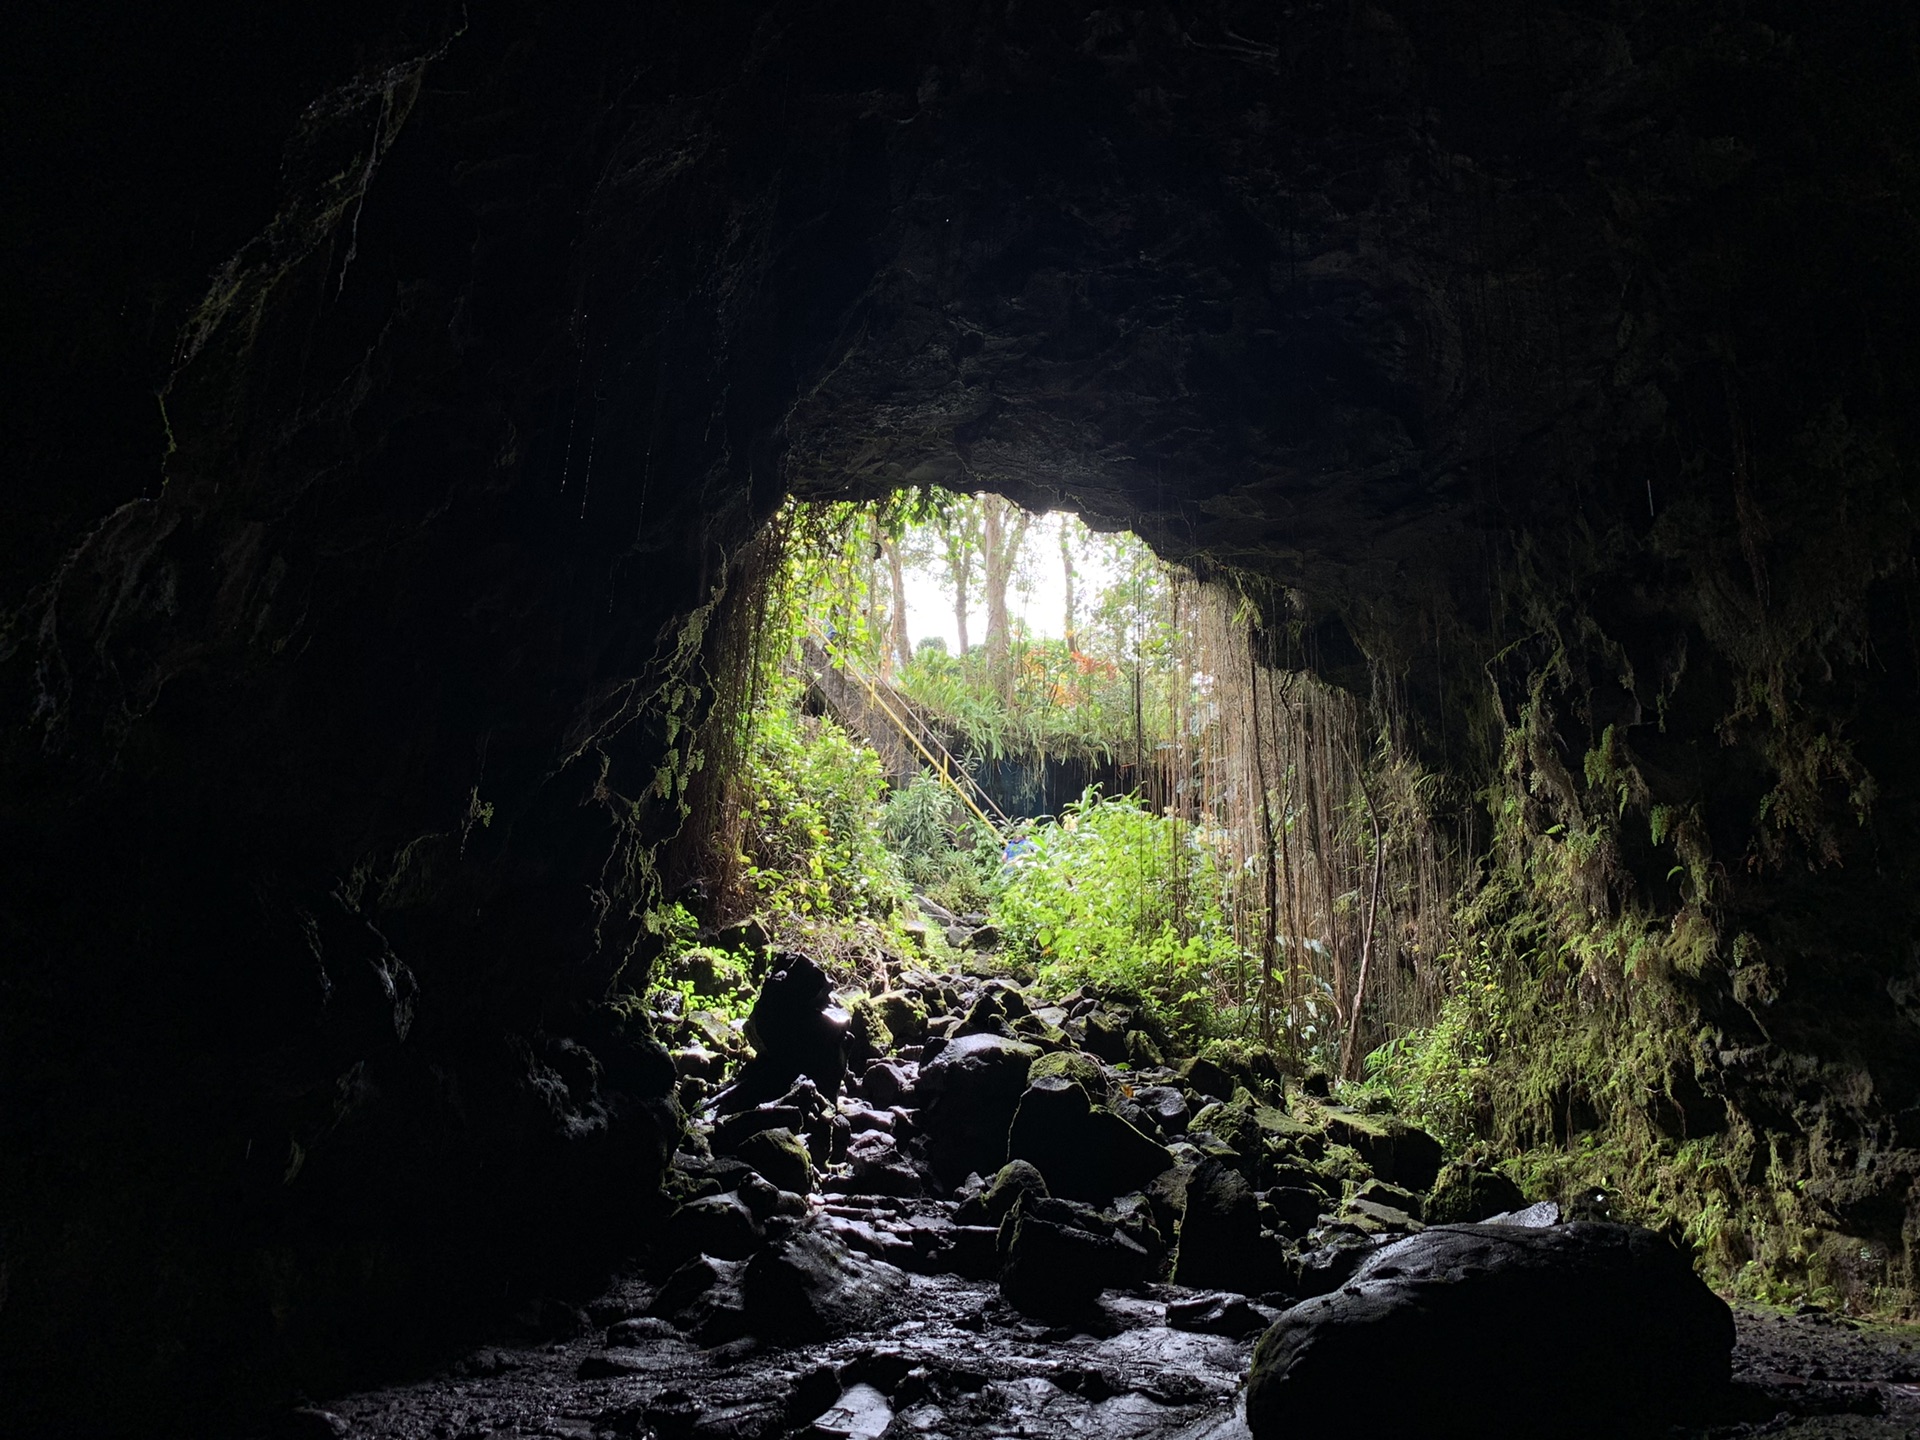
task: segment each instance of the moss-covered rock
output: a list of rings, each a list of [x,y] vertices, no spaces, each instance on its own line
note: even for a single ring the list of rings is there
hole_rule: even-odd
[[[814,1188],[814,1169],[807,1145],[791,1129],[780,1127],[756,1132],[738,1143],[733,1150],[734,1157],[744,1162],[782,1191],[805,1194]]]
[[[1132,1030],[1126,1036],[1126,1049],[1129,1063],[1137,1070],[1159,1069],[1165,1065],[1165,1058],[1160,1047],[1149,1034],[1142,1030]]]
[[[1081,1052],[1070,1050],[1059,1050],[1042,1056],[1034,1062],[1029,1072],[1029,1085],[1044,1078],[1060,1076],[1080,1084],[1090,1097],[1104,1100],[1109,1088],[1105,1072],[1097,1060]]]
[[[1050,1050],[1057,1050],[1067,1046],[1071,1043],[1063,1028],[1040,1016],[1029,1013],[1020,1016],[1010,1022],[1011,1033],[1023,1040]]]
[[[896,1044],[915,1045],[923,1043],[926,1037],[928,1011],[924,1002],[911,992],[903,989],[890,989],[872,997],[873,1006]]]
[[[1015,1159],[1003,1166],[979,1193],[964,1200],[956,1210],[955,1223],[968,1226],[999,1225],[1020,1198],[1027,1195],[1042,1199],[1049,1195],[1046,1181],[1039,1169],[1026,1160]]]
[[[1444,1166],[1430,1190],[1426,1203],[1424,1218],[1431,1224],[1467,1223],[1521,1208],[1527,1203],[1519,1187],[1511,1180],[1497,1171],[1455,1162]]]
[[[863,1071],[868,1064],[883,1057],[894,1048],[895,1039],[881,1009],[869,995],[857,995],[846,1003],[849,1018],[847,1058],[850,1068],[857,1073]]]
[[[1104,1203],[1121,1194],[1141,1189],[1173,1164],[1170,1152],[1103,1106],[1095,1105],[1077,1082],[1056,1074],[1035,1080],[1022,1098],[1008,1136],[1008,1157],[1030,1161],[1046,1178],[1051,1194],[1090,1203]]]
[[[1433,1183],[1444,1159],[1439,1142],[1424,1131],[1394,1116],[1372,1115],[1337,1107],[1327,1107],[1324,1113],[1325,1129],[1329,1139],[1355,1150],[1373,1174],[1414,1191],[1426,1191]]]

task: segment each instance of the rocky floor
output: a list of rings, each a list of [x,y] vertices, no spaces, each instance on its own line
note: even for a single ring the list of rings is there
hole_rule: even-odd
[[[1086,1436],[1133,1440],[1245,1440],[1237,1402],[1253,1343],[1169,1327],[1166,1306],[1192,1294],[1166,1285],[1106,1295],[1101,1306],[1108,1333],[1093,1334],[1034,1323],[1001,1304],[995,1285],[947,1276],[910,1276],[899,1315],[882,1331],[789,1348],[744,1339],[705,1349],[663,1327],[643,1326],[630,1345],[608,1344],[610,1329],[648,1308],[654,1289],[640,1280],[622,1282],[584,1313],[554,1308],[555,1324],[572,1320],[579,1333],[565,1338],[485,1347],[431,1379],[337,1399],[297,1417],[286,1433],[388,1440],[507,1440],[507,1436],[602,1440],[808,1436],[823,1440],[928,1437]],[[1920,1437],[1920,1357],[1913,1334],[1856,1327],[1826,1315],[1792,1316],[1741,1308],[1735,1363],[1737,1420],[1681,1436]]]
[[[1079,1436],[1132,1440],[1246,1440],[1246,1383],[1256,1337],[1296,1301],[1342,1289],[1363,1259],[1437,1221],[1550,1227],[1568,1217],[1554,1201],[1510,1211],[1523,1197],[1497,1174],[1443,1166],[1437,1143],[1394,1117],[1358,1114],[1300,1087],[1244,1045],[1169,1062],[1133,1010],[1084,993],[1052,1005],[997,977],[905,973],[842,1011],[817,969],[794,957],[760,990],[753,1056],[715,1017],[664,1015],[692,1124],[669,1186],[680,1205],[646,1236],[647,1252],[589,1306],[553,1300],[527,1308],[518,1337],[480,1349],[432,1379],[329,1400],[283,1418],[282,1436],[447,1440],[548,1436],[593,1440]],[[1713,1424],[1669,1436],[1920,1436],[1920,1332],[1863,1327],[1843,1316],[1737,1311],[1733,1392],[1715,1399]],[[1538,1366],[1558,1339],[1606,1357],[1620,1328],[1570,1310],[1515,1367]],[[1565,1432],[1565,1416],[1542,1416],[1540,1436]],[[1681,1260],[1678,1274],[1725,1320]],[[1392,1252],[1459,1232],[1438,1228]],[[1356,1421],[1369,1413],[1366,1394],[1352,1394]],[[827,1090],[794,1074],[830,1073]],[[1425,1410],[1445,1425],[1454,1402]],[[1613,1389],[1606,1359],[1595,1396]]]

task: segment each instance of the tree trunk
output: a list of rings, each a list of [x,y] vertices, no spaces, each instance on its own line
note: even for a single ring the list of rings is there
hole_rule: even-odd
[[[968,621],[970,588],[974,561],[980,537],[978,500],[961,496],[953,499],[950,509],[941,516],[937,523],[952,590],[959,654],[964,656],[970,648]]]
[[[986,644],[990,677],[1002,696],[1011,694],[1010,651],[1010,622],[1006,596],[1032,514],[995,495],[983,499],[983,555],[987,621]]]
[[[1072,516],[1062,512],[1060,517],[1059,542],[1064,574],[1064,637],[1070,654],[1078,651],[1076,580],[1077,576],[1071,538]]]
[[[903,563],[896,537],[889,535],[884,537],[882,542],[888,569],[892,594],[891,625],[892,648],[899,664],[904,667],[911,662],[913,653],[908,626],[907,603]]]

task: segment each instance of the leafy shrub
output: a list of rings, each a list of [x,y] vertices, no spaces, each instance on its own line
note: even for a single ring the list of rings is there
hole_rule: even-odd
[[[889,916],[906,898],[899,862],[887,848],[880,821],[885,781],[877,755],[830,720],[806,716],[783,704],[758,713],[747,760],[743,856],[746,877],[767,910],[774,916]]]
[[[990,900],[988,882],[999,859],[999,844],[969,812],[952,790],[928,775],[920,773],[888,799],[881,822],[888,844],[899,860],[905,876],[915,886],[950,909],[965,911],[984,907]]]
[[[1057,822],[1036,827],[1003,878],[995,915],[1015,956],[1035,961],[1044,979],[1065,983],[1086,982],[1140,990],[1190,1033],[1205,1029],[1213,1013],[1211,1000],[1241,960],[1222,902],[1223,883],[1202,833],[1178,820],[1153,815],[1134,797],[1103,799],[1091,790]]]

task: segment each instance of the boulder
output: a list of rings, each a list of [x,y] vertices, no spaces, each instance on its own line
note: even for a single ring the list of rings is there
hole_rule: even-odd
[[[1355,1202],[1366,1202],[1395,1209],[1418,1221],[1424,1216],[1423,1201],[1418,1194],[1377,1178],[1364,1183],[1352,1197]]]
[[[861,1081],[861,1089],[867,1100],[878,1108],[885,1109],[911,1102],[916,1072],[912,1065],[896,1061],[880,1061],[868,1067]]]
[[[1277,1186],[1265,1192],[1264,1203],[1271,1212],[1273,1227],[1296,1239],[1305,1235],[1329,1208],[1328,1198],[1316,1189],[1300,1186]]]
[[[892,988],[873,997],[873,1004],[896,1043],[910,1045],[923,1043],[926,1035],[927,1011],[924,1003],[907,991]]]
[[[1490,1217],[1482,1223],[1520,1228],[1545,1228],[1560,1225],[1563,1219],[1561,1208],[1555,1201],[1541,1201],[1516,1211],[1506,1212]]]
[[[1414,1191],[1425,1192],[1435,1183],[1444,1155],[1438,1141],[1423,1131],[1393,1116],[1368,1116],[1355,1111],[1329,1107],[1325,1116],[1327,1138],[1353,1149],[1376,1177]]]
[[[747,1030],[756,1055],[742,1066],[734,1085],[719,1098],[719,1108],[728,1111],[744,1109],[782,1095],[803,1075],[811,1078],[822,1093],[836,1099],[844,1080],[849,1018],[833,1006],[829,979],[810,958],[791,952],[778,952],[774,958],[775,968],[766,980],[750,1014]]]
[[[1103,1289],[1138,1284],[1151,1277],[1152,1261],[1148,1251],[1088,1207],[1061,1200],[1022,1195],[1009,1212],[1000,1229],[1000,1290],[1007,1302],[1023,1312],[1041,1317],[1068,1318],[1087,1312]]]
[[[816,1229],[806,1229],[757,1255],[746,1264],[742,1284],[748,1326],[755,1335],[785,1341],[819,1340],[886,1326],[901,1307],[907,1292],[907,1276],[898,1267],[854,1253],[846,1245]]]
[[[1356,1397],[1364,1396],[1368,1430],[1438,1437],[1502,1435],[1612,1436],[1683,1421],[1717,1399],[1728,1386],[1734,1329],[1730,1310],[1693,1273],[1688,1258],[1658,1234],[1626,1225],[1579,1223],[1546,1229],[1477,1225],[1437,1227],[1370,1251],[1343,1287],[1288,1309],[1256,1347],[1247,1390],[1247,1421],[1255,1440],[1343,1431],[1354,1422]],[[1380,1383],[1389,1365],[1394,1383]]]
[[[1240,1295],[1209,1293],[1166,1304],[1167,1326],[1172,1329],[1239,1339],[1259,1333],[1273,1322],[1275,1313],[1256,1306]]]
[[[1165,1066],[1165,1058],[1160,1048],[1151,1037],[1143,1031],[1134,1030],[1127,1033],[1126,1044],[1128,1061],[1136,1070],[1157,1069]]]
[[[669,1053],[678,1077],[717,1080],[724,1071],[725,1057],[717,1051],[698,1045],[690,1045]]]
[[[951,1033],[957,1037],[978,1034],[989,1034],[1011,1036],[1012,1032],[1000,998],[995,992],[983,991],[976,998],[964,1017]]]
[[[1178,1230],[1178,1248],[1172,1276],[1174,1283],[1199,1289],[1215,1288],[1257,1294],[1266,1287],[1249,1262],[1261,1249],[1256,1197],[1242,1172],[1220,1160],[1212,1158],[1202,1161],[1186,1185],[1184,1207]]]
[[[1096,1204],[1144,1187],[1174,1164],[1168,1152],[1133,1126],[1092,1101],[1080,1084],[1061,1075],[1047,1075],[1032,1084],[1022,1097],[1008,1134],[1008,1158],[1029,1161],[1045,1178],[1051,1194]]]
[[[669,1250],[674,1256],[700,1254],[723,1259],[741,1259],[763,1243],[765,1230],[738,1193],[729,1192],[695,1200],[680,1207],[670,1221],[666,1237]]]
[[[1136,1089],[1132,1100],[1152,1119],[1163,1137],[1172,1138],[1184,1133],[1188,1126],[1190,1111],[1186,1099],[1179,1090],[1171,1086],[1150,1086]]]
[[[914,1094],[923,1101],[919,1119],[928,1141],[927,1158],[937,1177],[945,1184],[954,1185],[972,1171],[992,1173],[1007,1160],[1007,1134],[1027,1083],[1029,1068],[1040,1053],[1035,1047],[996,1035],[980,1034],[960,1037],[946,1043],[921,1069]]]
[[[668,1321],[703,1345],[716,1345],[746,1334],[747,1326],[742,1290],[742,1278],[747,1262],[740,1260],[729,1261],[700,1254],[672,1273],[649,1307],[649,1315]]]
[[[1476,1223],[1498,1214],[1520,1210],[1526,1207],[1525,1198],[1517,1185],[1500,1172],[1455,1162],[1444,1167],[1430,1189],[1423,1217],[1433,1224]]]
[[[962,1225],[991,1225],[997,1227],[1023,1195],[1046,1199],[1049,1194],[1047,1183],[1039,1170],[1025,1160],[1016,1159],[1011,1161],[998,1172],[991,1183],[962,1201],[955,1213],[955,1223]]]
[[[1030,1085],[1048,1077],[1059,1076],[1078,1083],[1092,1099],[1106,1099],[1109,1089],[1106,1073],[1097,1059],[1082,1052],[1071,1050],[1059,1050],[1039,1057],[1030,1068],[1028,1081]]]
[[[883,1131],[868,1131],[854,1137],[847,1148],[846,1157],[851,1169],[847,1180],[830,1183],[829,1187],[840,1193],[901,1196],[919,1195],[925,1189],[921,1177],[901,1152],[896,1134]]]
[[[1196,1140],[1208,1135],[1233,1154],[1238,1168],[1251,1180],[1258,1175],[1265,1155],[1265,1140],[1254,1114],[1254,1107],[1243,1093],[1241,1099],[1233,1102],[1214,1102],[1206,1105],[1194,1114],[1189,1123],[1189,1137]]]
[[[736,1156],[740,1146],[756,1133],[782,1128],[794,1133],[802,1132],[811,1117],[801,1106],[776,1101],[742,1110],[721,1118],[714,1126],[708,1137],[709,1144],[716,1155]]]
[[[1057,1050],[1069,1047],[1071,1042],[1062,1028],[1036,1014],[1025,1014],[1010,1022],[1010,1032],[1016,1037],[1049,1050]]]
[[[1260,1045],[1241,1041],[1218,1039],[1207,1042],[1186,1070],[1185,1079],[1190,1088],[1218,1099],[1232,1099],[1237,1088],[1245,1088],[1258,1098],[1277,1101],[1284,1095],[1285,1075],[1271,1051]]]
[[[610,1348],[647,1346],[659,1340],[676,1338],[675,1328],[667,1321],[651,1316],[637,1316],[619,1320],[609,1327],[605,1344]]]
[[[1367,1234],[1406,1234],[1421,1229],[1421,1224],[1413,1215],[1390,1205],[1357,1197],[1348,1201],[1342,1216],[1343,1221],[1355,1225]]]
[[[879,1007],[871,997],[858,994],[845,1005],[849,1020],[846,1060],[856,1070],[863,1070],[869,1063],[882,1057],[892,1049],[895,1042],[890,1029]]]
[[[780,1190],[804,1195],[814,1189],[814,1168],[806,1146],[793,1131],[784,1127],[755,1132],[735,1147],[734,1154]]]
[[[1127,1035],[1132,1026],[1132,1013],[1122,1008],[1101,1008],[1086,1016],[1084,1022],[1084,1048],[1107,1063],[1120,1064],[1128,1061]]]

